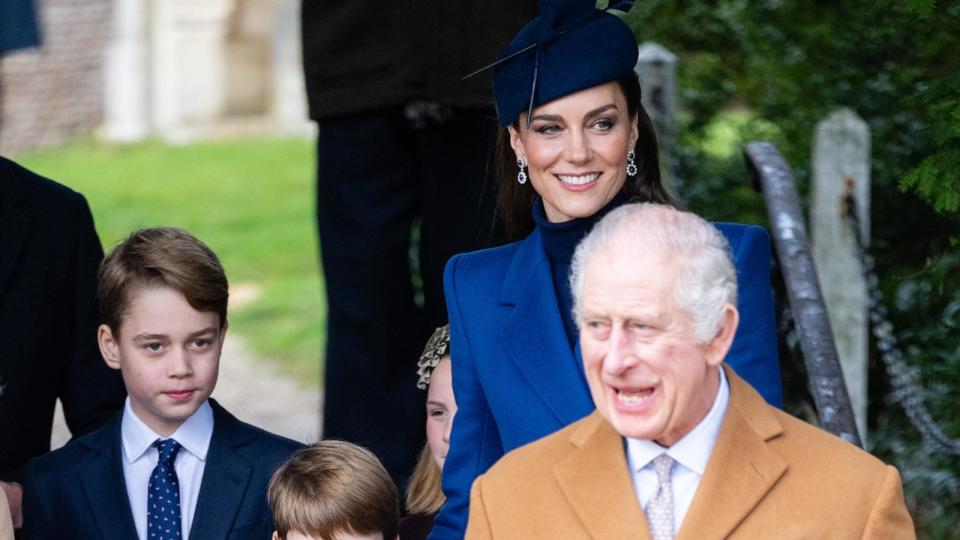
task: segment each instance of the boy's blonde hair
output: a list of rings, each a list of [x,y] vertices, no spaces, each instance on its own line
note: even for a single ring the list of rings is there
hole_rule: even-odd
[[[191,307],[201,312],[213,312],[219,314],[221,330],[227,322],[228,282],[220,261],[214,252],[202,242],[185,230],[171,227],[159,227],[138,230],[132,233],[106,256],[99,269],[98,297],[102,319],[114,335],[118,335],[123,318],[129,308],[132,292],[142,288],[167,287],[183,295]]]
[[[382,533],[385,540],[392,540],[396,537],[399,524],[399,509],[397,489],[386,470],[374,454],[366,449],[344,441],[326,440],[299,450],[274,473],[268,488],[268,498],[278,535],[283,538],[292,531],[319,538],[332,538],[339,532],[361,535]]]

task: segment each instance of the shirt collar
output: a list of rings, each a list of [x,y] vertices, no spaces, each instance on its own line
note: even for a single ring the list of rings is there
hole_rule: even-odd
[[[638,439],[626,438],[627,456],[632,471],[636,472],[648,465],[651,461],[660,455],[666,453],[678,463],[701,476],[703,475],[723,421],[729,400],[729,387],[723,368],[718,370],[720,374],[720,384],[713,405],[703,420],[678,442],[669,448],[665,448],[652,441]]]
[[[204,401],[202,405],[168,438],[173,438],[185,449],[201,461],[205,460],[212,436],[214,424],[212,409],[208,401]],[[132,463],[140,459],[158,438],[163,439],[137,417],[132,409],[129,395],[126,400],[121,425],[121,436],[124,456],[128,463]]]

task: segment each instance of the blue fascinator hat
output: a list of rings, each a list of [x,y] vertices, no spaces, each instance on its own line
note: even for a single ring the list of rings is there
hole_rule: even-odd
[[[496,62],[482,70],[494,68],[494,92],[500,126],[504,128],[516,121],[522,111],[527,110],[529,115],[537,106],[585,89],[622,78],[633,71],[638,57],[638,49],[636,39],[627,24],[607,10],[629,11],[634,1],[611,0],[606,10],[595,9],[595,0],[540,0],[540,15],[527,24],[498,55]]]

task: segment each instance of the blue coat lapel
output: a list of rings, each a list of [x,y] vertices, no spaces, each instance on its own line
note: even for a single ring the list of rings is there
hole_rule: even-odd
[[[545,252],[539,230],[535,231],[520,243],[505,278],[500,301],[507,313],[501,326],[502,339],[509,357],[517,366],[529,385],[558,420],[560,427],[576,421],[594,408],[583,376],[579,359],[569,347],[557,301],[550,265]],[[542,335],[530,331],[532,327],[543,329]],[[535,327],[530,321],[536,321]],[[560,389],[571,389],[565,392]]]
[[[253,468],[251,464],[237,452],[236,448],[256,436],[252,433],[239,429],[239,422],[211,398],[210,402],[214,413],[214,429],[203,475],[195,513],[189,538],[193,540],[212,538],[224,538],[228,536],[246,492]]]
[[[96,436],[83,439],[79,442],[94,452],[93,456],[79,468],[78,474],[80,483],[89,503],[92,514],[100,530],[102,537],[107,539],[120,538],[136,538],[137,534],[130,506],[123,473],[120,426],[122,414],[117,414],[107,428],[96,432]]]

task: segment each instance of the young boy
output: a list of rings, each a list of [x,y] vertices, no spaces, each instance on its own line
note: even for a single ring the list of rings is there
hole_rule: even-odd
[[[276,526],[272,540],[394,540],[398,538],[399,512],[398,492],[387,471],[373,453],[363,448],[344,441],[329,440],[319,442],[298,451],[274,474],[268,489],[268,499]]]
[[[207,246],[182,229],[156,228],[134,232],[104,259],[99,274],[99,298],[103,323],[98,330],[98,340],[106,365],[121,372],[128,394],[124,410],[107,424],[56,451],[31,461],[27,468],[24,499],[24,531],[27,538],[115,539],[134,538],[145,540],[228,538],[263,539],[274,529],[265,500],[266,487],[273,469],[301,445],[241,422],[209,398],[216,384],[221,350],[227,326],[228,283],[218,258]]]

